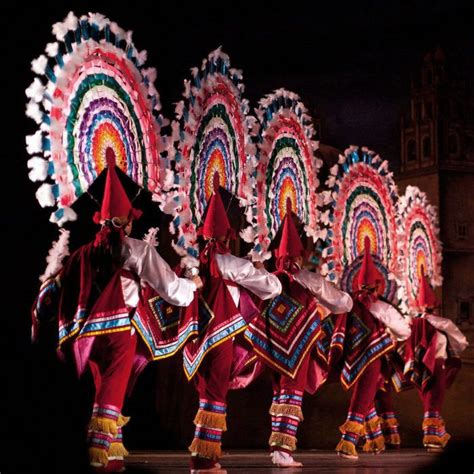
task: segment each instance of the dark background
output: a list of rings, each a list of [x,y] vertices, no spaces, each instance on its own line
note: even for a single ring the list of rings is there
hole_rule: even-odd
[[[2,286],[3,386],[4,455],[1,461],[13,465],[0,472],[30,472],[35,468],[44,472],[68,472],[77,468],[76,455],[81,448],[79,426],[87,415],[84,411],[90,391],[86,383],[80,386],[66,367],[57,363],[47,339],[38,347],[31,347],[29,340],[30,326],[29,313],[50,244],[57,236],[57,229],[49,220],[50,209],[41,209],[34,196],[38,184],[29,182],[27,175],[25,135],[35,132],[35,123],[24,116],[26,101],[24,91],[33,80],[29,62],[42,53],[47,43],[53,41],[50,25],[61,20],[73,9],[78,16],[89,11],[103,13],[125,29],[134,30],[134,42],[138,49],[148,49],[147,65],[158,69],[156,86],[160,93],[164,116],[173,117],[173,104],[181,98],[183,79],[190,76],[189,68],[200,64],[210,51],[221,45],[230,56],[232,66],[244,70],[245,96],[255,108],[260,97],[276,88],[284,87],[298,93],[312,115],[323,117],[322,142],[343,149],[353,143],[370,146],[397,167],[399,151],[399,117],[408,102],[410,75],[418,73],[424,53],[440,45],[460,73],[472,78],[474,3],[467,1],[428,1],[289,2],[277,7],[273,2],[132,2],[122,7],[116,2],[38,2],[36,7],[14,6],[2,7],[0,19],[2,35],[2,96],[3,114],[1,186],[3,210],[1,223],[4,275]],[[134,419],[127,431],[130,446],[156,449],[186,446],[192,431],[191,420],[195,410],[195,396],[189,386],[183,389],[183,377],[178,359],[148,367],[127,406]],[[263,379],[252,391],[259,400],[243,413],[230,412],[230,423],[236,426],[228,435],[234,446],[245,446],[246,433],[257,433],[264,447],[267,434],[260,426],[268,421],[259,410],[266,411],[270,392]],[[76,227],[73,238],[79,243],[94,229]],[[338,423],[326,417],[328,429],[334,430]],[[231,394],[230,405],[237,402],[240,394]],[[82,204],[86,213],[93,211],[89,204]]]

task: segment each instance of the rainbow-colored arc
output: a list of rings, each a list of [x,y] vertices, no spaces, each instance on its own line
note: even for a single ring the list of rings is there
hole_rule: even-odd
[[[297,95],[285,90],[280,89],[262,99],[257,114],[260,126],[255,136],[257,147],[256,187],[255,191],[256,213],[254,224],[257,230],[253,254],[254,258],[268,258],[267,249],[282,223],[286,210],[287,199],[291,201],[292,210],[305,225],[305,233],[314,239],[318,228],[317,196],[316,191],[319,185],[317,174],[322,162],[314,156],[314,152],[318,146],[314,138],[315,133],[311,120]]]
[[[399,283],[401,288],[402,308],[406,313],[418,312],[417,299],[422,266],[432,286],[436,287],[442,284],[441,266],[442,260],[441,243],[439,239],[438,217],[436,209],[429,202],[425,193],[413,186],[408,186],[398,205],[398,238],[400,273]]]
[[[77,19],[71,12],[64,21],[53,26],[58,42],[47,48],[48,58],[43,55],[33,62],[33,70],[39,75],[44,74],[48,81],[45,87],[38,77],[26,92],[31,101],[28,107],[31,118],[39,119],[37,112],[41,112],[40,129],[33,137],[27,137],[28,151],[33,154],[41,153],[48,163],[48,174],[40,176],[40,168],[46,166],[36,158],[29,162],[34,169],[30,175],[33,179],[45,180],[49,177],[54,182],[43,184],[37,194],[41,205],[57,205],[58,209],[52,216],[52,220],[60,225],[74,216],[69,208],[87,189],[105,167],[105,152],[108,147],[114,150],[118,166],[138,184],[160,195],[161,166],[160,153],[163,147],[160,131],[161,117],[155,117],[153,112],[160,109],[158,93],[153,85],[155,70],[143,68],[144,51],[139,54],[131,40],[131,35],[100,14],[91,14]]]
[[[359,258],[364,249],[364,241],[367,236],[370,240],[371,252],[377,260],[381,267],[385,266],[386,287],[393,291],[393,285],[387,276],[397,272],[397,263],[396,210],[395,206],[397,198],[396,188],[392,178],[392,173],[388,172],[387,162],[365,148],[350,147],[340,159],[338,163],[331,168],[331,174],[327,182],[329,191],[326,195],[327,199],[323,204],[328,215],[326,223],[326,239],[322,246],[323,265],[321,270],[333,281],[339,281],[345,271],[351,274],[353,265],[360,265]],[[343,279],[347,281],[347,276]]]

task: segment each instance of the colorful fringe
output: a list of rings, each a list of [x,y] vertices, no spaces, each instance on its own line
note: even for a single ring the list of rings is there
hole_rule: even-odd
[[[381,415],[381,424],[386,446],[389,447],[396,448],[400,447],[401,441],[398,427],[399,427],[398,421],[394,412],[386,412]]]
[[[439,412],[425,412],[422,427],[424,435],[423,438],[423,445],[426,447],[435,447],[444,448],[448,442],[451,437],[446,431],[444,421],[441,416]]]
[[[112,447],[113,452],[126,452],[121,440],[121,429],[119,426],[119,418],[121,423],[126,418],[121,416],[120,411],[111,406],[103,407],[94,404],[92,416],[88,426],[88,433],[87,437],[88,443],[89,461],[91,465],[96,466],[98,465],[107,466],[110,456],[109,452]],[[119,455],[113,455],[118,457]]]
[[[356,447],[360,437],[365,435],[364,416],[356,413],[349,412],[346,422],[342,425],[339,428],[342,434],[341,439],[336,448],[336,452],[341,452],[345,454],[353,455],[357,456]]]
[[[221,455],[221,446],[222,432],[226,430],[226,404],[221,402],[215,402],[204,399],[200,399],[199,404],[199,409],[194,420],[194,424],[196,425],[194,438],[189,448],[192,454],[207,459],[217,460]]]
[[[272,417],[272,432],[269,441],[270,449],[273,451],[277,450],[291,453],[296,450],[296,444],[297,440],[296,435],[299,423],[303,420],[303,416],[301,408],[303,397],[303,392],[294,390],[282,390],[278,393],[274,393],[273,402],[270,409],[270,414]]]
[[[385,443],[380,421],[381,421],[375,409],[376,408],[371,408],[365,420],[365,429],[366,433],[365,438],[365,443],[362,449],[366,452],[370,452],[376,454],[384,450],[385,448]]]

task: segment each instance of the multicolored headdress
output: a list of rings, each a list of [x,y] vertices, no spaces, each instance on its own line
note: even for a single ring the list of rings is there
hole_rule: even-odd
[[[254,242],[254,248],[251,253],[254,259],[263,260],[270,257],[269,246],[281,225],[287,212],[287,200],[291,201],[291,209],[305,225],[304,229],[307,236],[315,240],[318,230],[318,196],[316,192],[319,185],[317,175],[322,162],[313,155],[318,146],[311,118],[295,93],[280,89],[262,99],[257,110],[258,126],[253,132],[257,145],[257,157],[255,197],[256,207],[251,226],[241,234],[245,240]]]
[[[322,193],[323,206],[321,210],[321,222],[324,227],[319,236],[323,240],[322,251],[323,264],[320,271],[332,281],[339,282],[346,268],[359,258],[364,251],[365,237],[369,237],[372,256],[387,268],[386,274],[391,280],[397,271],[397,260],[396,211],[395,206],[398,196],[392,173],[388,171],[388,161],[382,161],[378,155],[364,147],[359,151],[358,147],[352,146],[339,156],[339,161],[330,170],[330,175],[326,183],[328,189]]]
[[[402,311],[407,314],[418,312],[418,296],[422,279],[422,266],[425,276],[433,287],[441,286],[442,282],[441,268],[442,258],[442,250],[439,238],[438,217],[436,208],[430,204],[425,193],[413,186],[407,186],[404,196],[400,196],[397,208],[398,241],[400,274],[399,283],[400,288],[399,293],[402,302],[401,307]]]
[[[240,205],[247,206],[252,195],[253,184],[252,171],[255,166],[254,147],[251,142],[249,132],[254,120],[247,116],[249,110],[248,103],[242,96],[244,89],[241,71],[231,68],[229,57],[219,49],[210,53],[207,59],[203,61],[200,69],[192,68],[192,81],[185,80],[184,100],[178,103],[176,110],[177,122],[172,123],[173,133],[173,141],[177,142],[177,149],[174,157],[175,165],[175,190],[170,195],[164,211],[174,216],[171,231],[177,230],[178,235],[176,251],[191,261],[198,257],[196,230],[201,225],[204,212],[213,193],[213,182],[216,172],[219,178],[219,185],[238,199]]]
[[[156,70],[144,67],[146,51],[139,52],[132,41],[132,34],[97,12],[77,18],[71,11],[64,21],[55,24],[52,29],[57,41],[47,45],[45,53],[32,62],[32,70],[38,75],[25,93],[30,100],[25,113],[37,122],[39,129],[32,135],[26,137],[28,154],[34,155],[28,162],[32,181],[43,181],[36,194],[41,206],[57,206],[50,219],[59,225],[77,217],[70,207],[89,187],[106,165],[106,150],[113,149],[117,166],[139,185],[152,191],[160,201],[164,177],[161,170],[167,167],[161,160],[160,153],[165,147],[160,131],[163,117],[153,115],[161,108],[158,93],[154,86]]]

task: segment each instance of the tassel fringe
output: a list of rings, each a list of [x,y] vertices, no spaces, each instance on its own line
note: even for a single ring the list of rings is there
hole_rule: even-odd
[[[401,439],[399,434],[397,433],[392,433],[390,434],[385,434],[384,437],[386,446],[387,445],[395,446],[399,446],[401,443]]]
[[[88,426],[88,431],[100,432],[110,434],[116,436],[118,432],[117,422],[109,418],[97,417],[93,416],[91,419]]]
[[[300,406],[294,405],[282,404],[272,403],[270,410],[270,414],[274,416],[292,416],[297,417],[301,422],[304,419],[302,410]]]
[[[360,436],[364,436],[365,434],[365,428],[363,424],[361,423],[356,422],[348,420],[345,423],[339,427],[340,432],[344,434],[345,433],[349,432],[350,433],[354,433]]]
[[[381,421],[383,429],[385,429],[395,427],[399,427],[399,424],[397,418],[388,418],[386,419],[382,418]]]
[[[221,456],[221,447],[220,443],[217,443],[203,440],[196,438],[194,438],[191,444],[188,449],[192,453],[197,453],[199,457],[215,460],[219,459]]]
[[[108,463],[108,455],[106,450],[94,447],[90,447],[88,450],[89,459],[89,463],[92,464],[97,464],[97,463],[101,464],[105,467]]]
[[[198,410],[198,411],[194,420],[194,424],[204,426],[210,428],[215,428],[220,429],[223,431],[227,431],[226,420],[226,415],[203,410]]]
[[[280,447],[285,448],[291,451],[296,451],[296,443],[297,441],[295,437],[282,433],[276,432],[272,432],[269,439],[269,443],[270,447],[276,446]]]
[[[366,427],[366,431],[368,432],[376,430],[380,427],[381,423],[382,420],[378,417],[375,417],[370,420],[365,422]]]
[[[439,446],[443,448],[446,446],[451,437],[448,433],[446,433],[441,437],[433,435],[425,435],[423,438],[423,444],[426,448],[427,445],[434,445]]]
[[[444,422],[442,418],[425,418],[422,423],[422,428],[424,429],[429,427],[444,428],[445,426]]]
[[[131,417],[127,417],[120,414],[117,421],[117,425],[118,427],[122,427],[126,425],[127,425],[130,420]]]
[[[344,440],[341,439],[338,444],[335,451],[340,452],[347,454],[357,456],[357,452],[354,444],[348,441]]]
[[[118,442],[112,442],[108,451],[108,456],[111,457],[125,457],[129,455],[129,453],[123,444],[124,443]]]
[[[371,440],[366,440],[366,441],[363,447],[363,451],[366,452],[372,452],[376,453],[384,450],[385,448],[385,442],[383,436],[380,436],[376,438]]]

